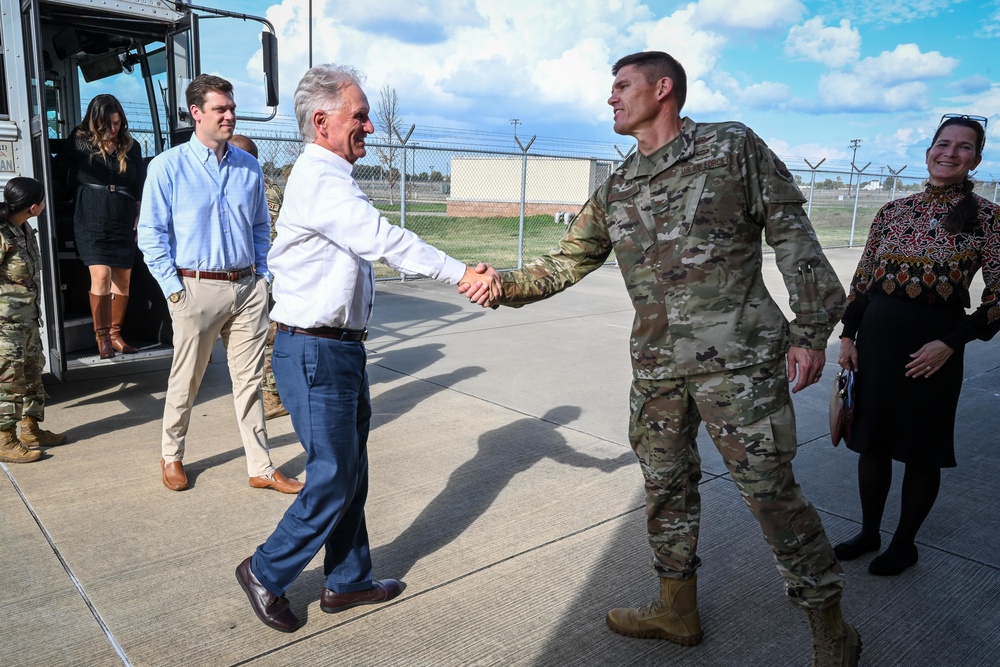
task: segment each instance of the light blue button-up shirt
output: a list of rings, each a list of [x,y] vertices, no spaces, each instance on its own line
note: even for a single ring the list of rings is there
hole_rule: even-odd
[[[213,151],[193,135],[187,143],[172,148],[154,158],[149,164],[137,232],[138,245],[151,272],[166,296],[184,289],[176,270],[181,268],[208,271],[221,271],[242,269],[254,265],[257,273],[270,281],[266,257],[270,246],[270,219],[266,199],[263,173],[257,160],[247,153],[230,145],[220,163]]]

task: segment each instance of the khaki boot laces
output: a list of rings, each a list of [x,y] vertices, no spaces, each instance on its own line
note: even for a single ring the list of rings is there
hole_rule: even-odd
[[[54,446],[62,444],[67,440],[65,434],[59,434],[40,428],[37,420],[33,417],[24,417],[21,421],[21,427],[20,440],[26,444],[33,447],[46,446]]]
[[[843,621],[839,605],[825,610],[806,610],[812,638],[812,667],[857,667],[861,649],[861,640],[855,629]]]
[[[41,452],[31,450],[21,442],[13,431],[0,431],[0,461],[11,463],[23,463],[37,461],[41,456]]]

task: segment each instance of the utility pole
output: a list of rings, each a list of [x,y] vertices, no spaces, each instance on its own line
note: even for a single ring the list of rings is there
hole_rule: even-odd
[[[850,149],[851,147],[853,151],[852,160],[852,168],[849,179],[848,195],[852,194],[851,193],[851,188],[853,181],[854,166],[856,161],[856,154],[858,147],[863,141],[860,139],[852,139]],[[858,178],[860,179],[860,173]]]
[[[514,138],[517,139],[517,126],[523,123],[519,119],[515,118],[510,120],[510,125],[511,123],[514,127]]]
[[[308,5],[308,61],[309,69],[311,69],[313,65],[313,27],[312,12],[313,8],[312,4],[312,0],[309,0]]]

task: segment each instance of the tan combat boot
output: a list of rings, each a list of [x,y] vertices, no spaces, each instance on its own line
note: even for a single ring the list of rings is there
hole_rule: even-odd
[[[840,604],[836,602],[834,606],[821,610],[805,609],[812,637],[813,667],[857,667],[861,652],[862,643],[858,632],[843,620]]]
[[[263,401],[265,420],[269,420],[275,418],[287,415],[289,414],[281,402],[279,395],[275,392],[263,391]]]
[[[32,449],[60,445],[66,443],[66,437],[64,434],[56,433],[40,428],[36,417],[24,416],[20,423],[21,428],[19,438],[22,443]]]
[[[618,634],[638,638],[654,638],[665,639],[674,643],[686,646],[694,646],[701,642],[703,634],[697,606],[696,577],[685,579],[661,578],[661,599],[639,608],[620,608],[611,610],[607,615],[606,622],[609,628]]]
[[[8,463],[26,463],[36,461],[42,456],[42,452],[38,450],[31,450],[19,441],[14,429],[6,431],[0,431],[0,461]]]

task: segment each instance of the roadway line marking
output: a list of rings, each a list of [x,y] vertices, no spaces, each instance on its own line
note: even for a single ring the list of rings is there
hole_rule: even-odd
[[[5,463],[0,463],[2,468],[52,550],[95,619],[105,634],[118,656],[127,667],[132,667],[132,663],[128,659],[123,650],[108,627],[60,552],[52,537],[45,527],[22,491]]]

